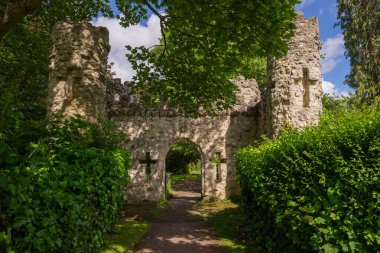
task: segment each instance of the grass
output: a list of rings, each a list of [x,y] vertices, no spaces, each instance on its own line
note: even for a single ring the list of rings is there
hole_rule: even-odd
[[[171,183],[174,184],[184,181],[191,180],[197,180],[201,178],[201,174],[172,174],[171,177]]]
[[[166,206],[167,202],[166,200],[162,200],[157,203],[153,203],[131,204],[127,205],[121,213],[122,220],[116,225],[115,229],[115,233],[110,235],[109,242],[107,246],[100,253],[127,253],[131,252],[135,244],[140,241],[143,235],[151,228],[152,224],[160,215],[162,211]]]
[[[256,245],[254,241],[247,239],[244,232],[244,215],[239,203],[234,203],[230,201],[226,200],[227,201],[209,202],[202,202],[201,207],[202,215],[213,223],[219,236],[221,239],[224,250],[227,253],[261,253],[266,252]]]
[[[154,222],[159,217],[161,213],[166,207],[168,201],[164,199],[162,199],[157,203],[152,203],[150,202],[134,204],[129,204],[125,207],[122,215],[125,217],[128,217],[128,219],[138,220],[142,220],[150,222]]]
[[[116,225],[116,229],[115,234],[111,235],[110,242],[105,249],[100,252],[102,253],[122,253],[131,252],[133,247],[151,227],[151,223],[140,221],[127,220],[123,220],[123,221]]]

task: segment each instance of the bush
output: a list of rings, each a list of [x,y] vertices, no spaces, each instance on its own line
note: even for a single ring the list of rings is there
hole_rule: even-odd
[[[50,41],[47,29],[36,29],[28,20],[24,20],[5,36],[0,44],[0,252],[14,251],[19,252],[92,252],[102,244],[104,236],[110,229],[116,218],[116,210],[122,196],[123,188],[128,181],[126,171],[129,166],[129,155],[120,148],[120,137],[109,123],[93,124],[85,122],[78,118],[66,121],[59,119],[44,122],[46,111],[49,53]]]
[[[5,251],[5,247],[12,247],[15,252],[92,252],[101,247],[108,232],[112,230],[113,225],[117,220],[117,212],[123,196],[123,190],[128,181],[127,170],[130,165],[130,158],[127,152],[119,148],[120,136],[107,124],[92,124],[77,118],[69,120],[56,119],[48,121],[39,128],[40,132],[34,129],[33,136],[40,136],[37,143],[30,143],[28,149],[12,153],[12,149],[4,133],[0,143],[0,157],[5,158],[0,160],[0,193],[2,197],[0,204],[1,215],[0,220],[0,249]]]
[[[194,174],[201,175],[202,173],[202,162],[200,159],[195,162],[192,162],[186,165],[186,174]]]
[[[380,113],[375,110],[368,109],[333,118],[326,116],[317,127],[309,128],[304,131],[289,131],[276,140],[267,140],[258,148],[250,147],[242,149],[237,153],[238,179],[242,188],[244,209],[251,235],[267,247],[270,252],[380,252],[380,232],[379,228],[380,206],[380,195],[379,191],[380,179]]]

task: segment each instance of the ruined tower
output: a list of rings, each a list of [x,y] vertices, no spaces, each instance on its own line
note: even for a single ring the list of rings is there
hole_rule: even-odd
[[[56,24],[52,33],[52,49],[49,68],[50,72],[48,91],[48,114],[61,114],[68,117],[78,114],[89,120],[93,121],[97,119],[99,115],[105,115],[106,111],[106,88],[105,84],[106,80],[107,64],[108,53],[110,51],[108,30],[103,27],[95,27],[88,23],[78,23],[60,22]]]
[[[295,36],[288,42],[289,50],[285,57],[278,59],[268,59],[269,85],[267,91],[267,98],[265,112],[267,120],[267,127],[266,131],[270,136],[275,137],[280,133],[281,129],[287,125],[293,127],[302,129],[308,125],[312,125],[318,123],[322,110],[322,98],[323,94],[322,89],[321,57],[320,53],[321,45],[319,34],[319,27],[317,18],[305,19],[303,13],[297,13]]]

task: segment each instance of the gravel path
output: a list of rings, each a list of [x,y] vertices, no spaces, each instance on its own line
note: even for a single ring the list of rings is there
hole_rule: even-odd
[[[167,207],[163,212],[157,222],[153,225],[151,229],[135,247],[135,253],[212,253],[223,253],[220,240],[217,236],[212,225],[204,220],[197,209],[198,202],[201,200],[201,195],[200,182],[195,180],[183,182],[173,186],[176,193],[174,197],[170,199]]]

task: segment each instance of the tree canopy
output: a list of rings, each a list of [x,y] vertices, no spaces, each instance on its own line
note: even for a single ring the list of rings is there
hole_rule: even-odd
[[[166,1],[149,8],[159,16],[162,29],[161,51],[158,53],[143,47],[137,48],[127,47],[130,51],[128,58],[137,73],[130,85],[138,92],[145,94],[144,98],[150,103],[157,103],[162,95],[168,98],[169,103],[177,105],[186,113],[195,114],[201,109],[211,112],[229,108],[235,101],[234,93],[236,88],[229,79],[245,73],[245,69],[249,67],[249,59],[270,55],[275,56],[282,56],[287,50],[287,41],[292,35],[294,14],[294,4],[298,1],[247,1],[223,0],[198,2],[192,1]],[[164,9],[164,12],[158,12],[154,9]],[[145,10],[142,5],[141,11]]]
[[[295,15],[294,6],[300,0],[274,0],[270,1],[254,0],[250,1],[230,0],[205,1],[133,0],[115,0],[116,12],[108,0],[7,0],[0,3],[0,38],[4,38],[5,34],[18,22],[26,17],[40,24],[49,26],[58,20],[87,21],[100,15],[119,19],[122,26],[127,27],[138,23],[147,18],[149,14],[153,13],[159,17],[162,35],[160,50],[154,50],[142,47],[134,48],[127,46],[129,52],[127,56],[137,73],[133,80],[130,84],[134,92],[145,94],[144,98],[147,103],[153,105],[159,102],[161,97],[167,97],[170,103],[176,105],[186,113],[195,114],[201,110],[211,112],[226,109],[233,105],[235,98],[234,94],[236,87],[228,80],[236,75],[253,73],[257,73],[258,79],[263,79],[263,74],[256,71],[264,68],[254,66],[254,71],[246,71],[256,63],[250,59],[269,56],[282,56],[287,50],[287,40],[291,37],[294,26],[293,22]],[[263,60],[257,60],[257,63],[263,65]]]
[[[351,70],[346,79],[346,83],[351,87],[356,89],[358,96],[362,102],[366,102],[373,103],[376,99],[379,104],[380,88],[380,4],[379,0],[337,0],[339,25],[343,31],[345,41],[346,55],[350,57],[351,65]]]

